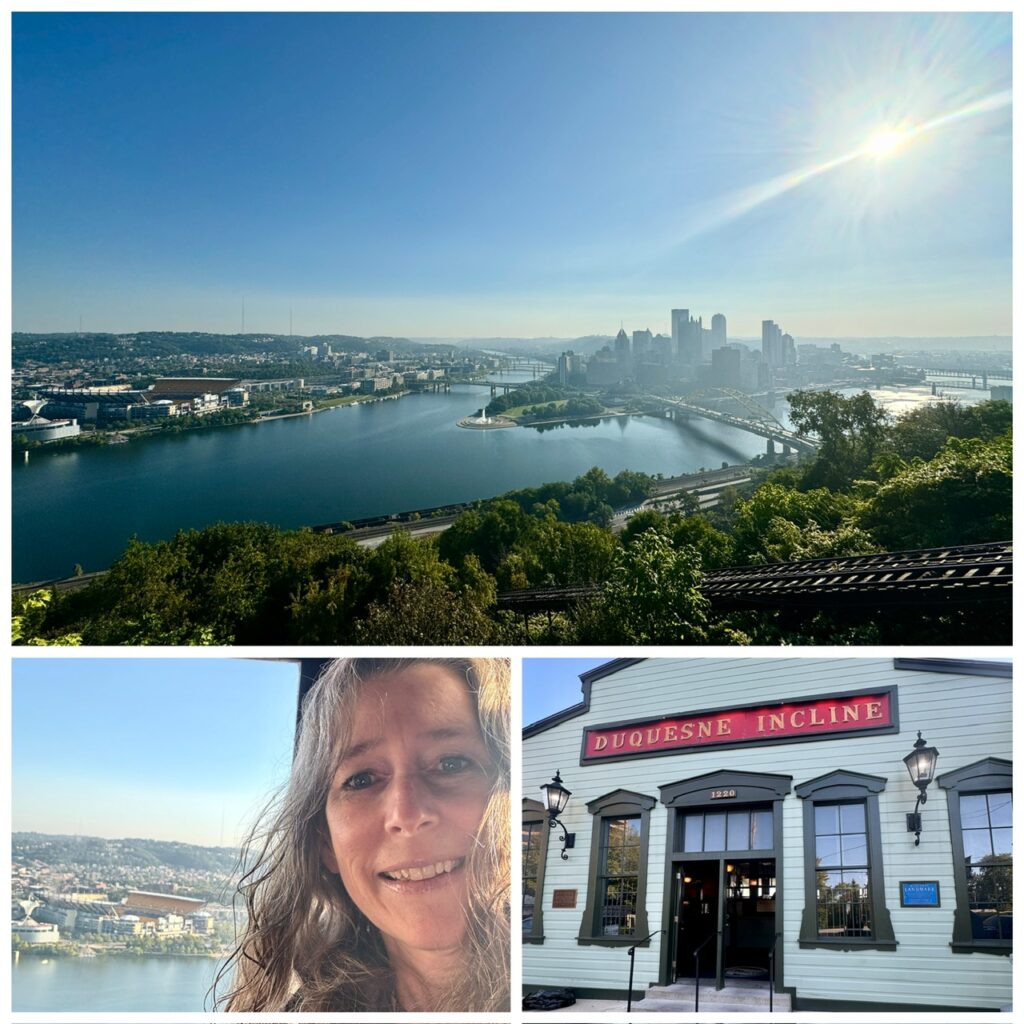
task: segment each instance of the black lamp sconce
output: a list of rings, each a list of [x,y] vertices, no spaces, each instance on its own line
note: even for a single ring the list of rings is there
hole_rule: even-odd
[[[939,753],[937,749],[926,744],[922,737],[921,731],[918,732],[913,751],[903,759],[912,780],[919,792],[914,812],[907,813],[907,831],[915,833],[915,846],[919,846],[922,827],[922,819],[919,809],[927,800],[926,789],[935,776],[935,769]]]
[[[562,784],[559,771],[557,770],[551,782],[540,787],[545,793],[547,807],[549,828],[553,829],[557,826],[561,827],[563,835],[559,840],[564,844],[560,855],[563,860],[569,859],[565,851],[574,848],[575,842],[575,833],[569,833],[562,822],[558,818],[565,807],[571,794]]]

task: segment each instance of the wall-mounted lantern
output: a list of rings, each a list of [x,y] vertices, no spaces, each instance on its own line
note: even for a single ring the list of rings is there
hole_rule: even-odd
[[[566,850],[575,848],[575,833],[569,833],[562,822],[558,819],[568,802],[571,792],[563,786],[559,771],[556,771],[551,782],[540,787],[545,793],[548,816],[549,828],[554,829],[556,825],[562,828],[563,834],[560,841],[565,845],[560,855],[563,860],[568,860]]]
[[[918,737],[914,744],[914,750],[903,759],[912,780],[919,792],[914,812],[907,813],[907,832],[915,832],[915,846],[919,845],[922,828],[922,819],[918,809],[927,799],[926,789],[935,776],[935,770],[939,753],[937,749],[926,744],[918,730]]]

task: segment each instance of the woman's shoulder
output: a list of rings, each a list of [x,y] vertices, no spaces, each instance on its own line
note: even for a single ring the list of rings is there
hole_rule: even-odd
[[[304,986],[295,991],[282,1008],[282,1012],[355,1012],[376,1010],[385,1012],[392,1008],[388,999],[384,997],[381,1005],[375,1005],[378,1001],[369,997],[370,993],[363,990],[363,986],[352,984],[342,984],[327,992],[315,992]],[[376,995],[384,996],[383,992]]]

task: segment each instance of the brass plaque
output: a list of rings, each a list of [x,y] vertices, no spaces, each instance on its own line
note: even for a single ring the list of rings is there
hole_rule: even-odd
[[[577,902],[577,889],[557,889],[553,891],[552,904],[552,908],[576,908]]]

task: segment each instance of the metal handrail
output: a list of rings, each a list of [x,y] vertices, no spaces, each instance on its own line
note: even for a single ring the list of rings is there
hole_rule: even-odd
[[[778,940],[782,934],[781,932],[776,932],[773,937],[769,951],[769,1013],[773,1012],[773,995],[775,984],[775,948]]]
[[[699,960],[700,954],[704,947],[713,939],[717,938],[722,934],[720,930],[708,936],[695,950],[693,954],[694,960],[695,990],[695,1003],[694,1012],[699,1012],[699,989],[700,981]]]
[[[664,934],[664,931],[657,931],[652,932],[645,938],[630,946],[627,954],[630,959],[630,964],[629,979],[627,997],[627,1013],[631,1012],[632,989],[635,961],[635,952],[637,948],[650,940],[655,935],[660,934]]]

